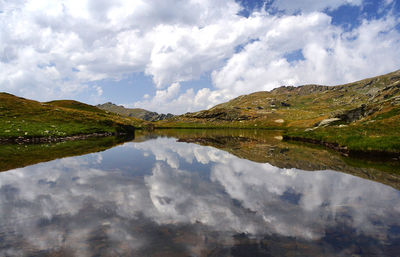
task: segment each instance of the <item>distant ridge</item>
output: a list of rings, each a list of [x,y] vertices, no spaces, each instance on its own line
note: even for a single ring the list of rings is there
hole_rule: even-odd
[[[106,103],[97,105],[97,107],[105,111],[106,111],[118,114],[124,116],[133,117],[144,120],[149,121],[156,121],[168,119],[169,119],[175,116],[174,115],[170,113],[166,114],[159,114],[156,112],[152,112],[144,109],[138,108],[126,108],[120,105],[119,106],[113,103],[109,102]]]

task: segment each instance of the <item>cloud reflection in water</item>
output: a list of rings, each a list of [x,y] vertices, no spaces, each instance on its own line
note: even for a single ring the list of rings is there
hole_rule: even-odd
[[[381,184],[334,171],[304,171],[296,169],[281,169],[268,164],[261,164],[238,158],[215,148],[178,142],[174,139],[160,138],[141,143],[129,143],[104,152],[77,157],[66,158],[0,173],[0,256],[51,253],[51,254],[89,256],[99,252],[105,255],[127,254],[150,255],[158,252],[164,255],[204,255],[208,251],[233,247],[227,254],[234,255],[235,235],[244,235],[251,238],[275,237],[277,242],[283,238],[294,238],[306,244],[321,243],[324,252],[343,253],[354,251],[354,244],[360,243],[359,248],[367,241],[379,253],[385,252],[383,245],[395,245],[399,237],[400,217],[400,191]]]

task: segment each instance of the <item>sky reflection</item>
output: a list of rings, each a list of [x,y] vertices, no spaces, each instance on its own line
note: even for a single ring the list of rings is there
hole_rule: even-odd
[[[268,241],[270,254],[275,251],[268,239],[273,238],[278,242],[288,240],[293,243],[308,245],[314,251],[335,254],[359,253],[360,249],[383,255],[390,255],[398,250],[400,219],[400,192],[382,184],[334,171],[304,171],[297,169],[283,169],[238,158],[226,152],[210,147],[177,142],[172,138],[158,138],[140,143],[127,143],[104,152],[75,157],[66,158],[0,173],[0,255],[38,255],[49,254],[91,256],[97,253],[112,256],[117,254],[132,255],[152,255],[161,254],[165,256],[193,255],[202,256],[216,250],[219,256],[242,256],[236,247],[245,245],[238,235],[250,240]]]

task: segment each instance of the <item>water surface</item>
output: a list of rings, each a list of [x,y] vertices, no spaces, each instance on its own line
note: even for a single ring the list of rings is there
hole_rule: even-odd
[[[169,137],[151,134],[137,135],[136,140],[101,152],[55,160],[0,173],[0,256],[314,256],[347,256],[351,255],[372,256],[398,256],[400,251],[400,193],[396,188],[397,178],[394,173],[382,178],[387,185],[362,177],[372,172],[376,167],[351,166],[334,154],[317,149],[304,150],[305,146],[289,146],[279,141],[274,134],[258,136],[248,135],[254,132],[238,131],[233,133],[224,131],[207,136],[200,134],[194,135],[189,133],[177,135],[172,132],[159,132],[165,135],[170,133]]]

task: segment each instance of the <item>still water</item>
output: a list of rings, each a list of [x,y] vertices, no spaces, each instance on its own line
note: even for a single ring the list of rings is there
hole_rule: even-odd
[[[138,135],[134,141],[124,143],[104,151],[79,156],[62,158],[0,173],[0,256],[352,256],[400,256],[400,192],[397,187],[398,177],[392,174],[384,175],[379,170],[374,173],[361,165],[350,165],[340,157],[321,149],[305,150],[306,146],[294,146],[282,145],[273,134],[269,139],[256,140],[237,131],[235,135],[163,135]],[[365,174],[375,174],[382,183],[365,178]]]

